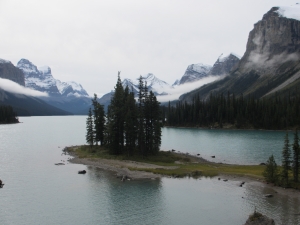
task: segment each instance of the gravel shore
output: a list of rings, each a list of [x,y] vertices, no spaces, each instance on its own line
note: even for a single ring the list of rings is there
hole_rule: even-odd
[[[158,174],[154,174],[149,172],[128,170],[130,169],[127,168],[149,168],[153,169],[157,168],[172,169],[178,168],[173,166],[169,167],[164,166],[160,166],[152,164],[138,162],[123,160],[101,159],[79,158],[73,155],[71,156],[75,157],[69,160],[71,163],[89,165],[89,166],[93,166],[106,170],[108,170],[116,172],[117,176],[121,177],[125,176],[131,179],[154,179],[162,177],[162,175]]]

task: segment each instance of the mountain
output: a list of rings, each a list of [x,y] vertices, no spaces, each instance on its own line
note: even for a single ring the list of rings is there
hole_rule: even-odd
[[[220,76],[228,74],[234,66],[236,66],[240,59],[240,57],[233,53],[228,54],[230,55],[225,55],[221,54],[221,55],[214,64],[213,66],[207,65],[200,63],[196,64],[192,64],[188,66],[184,74],[180,80],[176,80],[173,85],[173,86],[180,85],[187,83],[192,83],[194,82],[210,76]]]
[[[11,62],[3,59],[0,59],[0,78],[7,79],[15,82],[23,86],[25,86],[25,81],[23,71],[19,69],[14,66]]]
[[[168,93],[167,94],[168,90],[172,89],[173,87],[164,81],[161,80],[151,73],[149,73],[144,76],[142,76],[142,80],[147,84],[148,91],[152,91],[156,96],[169,94]],[[134,81],[130,79],[125,78],[122,82],[123,87],[126,88],[127,85],[129,89],[129,90],[134,92],[136,96],[137,92],[138,94],[139,88],[138,78]]]
[[[242,94],[245,96],[250,95],[254,96],[258,98],[268,96],[272,97],[276,91],[279,95],[284,95],[288,93],[295,95],[300,84],[300,19],[300,4],[295,5],[286,7],[274,7],[264,15],[262,19],[255,24],[253,29],[249,34],[246,51],[237,65],[232,68],[230,73],[225,78],[206,85],[195,90],[180,97],[184,101],[191,101],[194,95],[198,95],[205,99],[212,93],[227,93],[228,91],[237,95]]]
[[[167,95],[169,90],[174,88],[173,87],[164,81],[161,80],[151,73],[149,73],[144,76],[142,76],[143,81],[147,83],[147,85],[148,91],[152,91],[156,96],[165,95]],[[125,78],[122,82],[123,87],[126,88],[126,86],[128,86],[129,90],[134,92],[134,93],[136,97],[139,90],[138,78],[134,80],[129,79]],[[104,105],[105,109],[107,109],[107,107],[110,103],[112,97],[114,93],[112,90],[111,92],[104,95],[99,99],[99,103],[103,105]]]
[[[85,91],[81,85],[73,81],[67,82],[61,82],[60,80],[54,79],[51,72],[51,68],[47,66],[37,68],[33,63],[26,59],[22,59],[18,62],[17,67],[22,70],[25,76],[25,86],[35,90],[48,93],[52,97],[70,96],[81,97],[89,97],[88,93]]]
[[[208,73],[207,76],[219,76],[228,74],[234,66],[236,66],[239,61],[240,61],[240,57],[233,53],[228,54],[230,55],[225,55],[221,54]]]
[[[89,107],[91,106],[91,99],[85,89],[79,84],[73,81],[63,82],[59,80],[54,78],[52,74],[51,68],[47,66],[38,67],[28,60],[26,59],[22,59],[18,62],[17,67],[22,70],[25,76],[25,86],[32,89],[47,93],[50,97],[39,97],[44,101],[53,106],[66,111],[70,112],[74,114],[87,115]]]
[[[178,85],[181,85],[185,83],[189,83],[194,82],[208,76],[208,74],[210,71],[212,67],[209,65],[205,65],[201,63],[197,63],[199,64],[192,64],[188,66],[184,74],[178,83]],[[175,86],[176,84],[176,80],[174,84]]]

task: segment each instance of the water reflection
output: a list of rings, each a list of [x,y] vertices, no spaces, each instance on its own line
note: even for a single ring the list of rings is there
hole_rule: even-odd
[[[101,201],[101,204],[93,204],[96,206],[93,210],[97,213],[103,216],[101,220],[104,224],[161,224],[163,220],[165,207],[164,198],[162,194],[162,185],[161,180],[133,180],[122,182],[111,173],[98,168],[88,167],[89,180],[92,184],[89,191],[91,199],[90,202]]]
[[[8,225],[31,224],[150,224],[200,224],[211,225],[220,224],[225,225],[244,224],[249,214],[253,212],[255,206],[261,212],[276,219],[276,224],[294,225],[300,223],[300,207],[299,197],[297,198],[276,194],[274,198],[263,198],[264,194],[273,193],[272,189],[247,183],[243,188],[238,186],[238,181],[223,182],[216,179],[169,179],[120,182],[112,173],[95,168],[74,164],[67,164],[63,166],[57,166],[53,164],[65,160],[68,156],[61,156],[62,147],[85,143],[85,117],[41,117],[19,118],[24,124],[0,126],[0,177],[6,185],[0,191],[0,224]],[[244,157],[243,152],[228,149],[232,140],[239,139],[234,130],[227,133],[225,131],[219,132],[212,131],[201,133],[190,131],[186,133],[178,133],[172,137],[173,130],[169,129],[169,138],[174,141],[174,149],[187,150],[189,142],[196,147],[201,144],[203,150],[208,149],[208,156],[211,150],[209,146],[215,151],[214,142],[222,143],[224,152],[227,157]],[[248,137],[254,141],[247,140],[247,131],[241,139],[243,143],[237,142],[240,146],[252,141],[254,146],[259,138],[264,139],[264,132],[252,132]],[[78,175],[76,171],[86,169],[88,174]],[[279,132],[277,137],[280,143],[282,134]],[[268,134],[275,138],[276,132]],[[215,132],[216,138],[212,134],[208,132]]]
[[[262,186],[258,182],[253,184],[249,184],[245,185],[245,193],[247,201],[247,204],[252,205],[258,211],[262,213],[275,220],[276,224],[300,224],[300,218],[298,214],[299,212],[299,196],[290,196],[282,194],[277,193],[274,189],[270,187]],[[267,194],[271,194],[275,197],[269,198],[263,197]]]

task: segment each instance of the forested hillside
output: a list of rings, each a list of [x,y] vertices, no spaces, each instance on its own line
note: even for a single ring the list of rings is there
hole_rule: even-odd
[[[293,98],[289,95],[282,97],[276,96],[272,98],[257,99],[252,96],[245,97],[241,96],[237,97],[235,95],[228,92],[226,96],[222,94],[218,95],[210,95],[209,99],[205,101],[198,96],[193,98],[192,103],[180,102],[177,103],[176,107],[169,106],[167,107],[163,107],[164,114],[166,119],[166,124],[170,126],[181,126],[202,127],[221,128],[225,127],[244,128],[267,129],[283,129],[300,127],[300,94]]]

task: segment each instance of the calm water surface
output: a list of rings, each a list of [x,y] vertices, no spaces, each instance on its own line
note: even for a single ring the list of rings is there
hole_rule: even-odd
[[[188,152],[194,154],[201,154],[202,157],[212,161],[237,164],[258,164],[262,162],[266,162],[269,157],[273,154],[277,162],[281,163],[281,153],[284,143],[285,131],[272,131],[250,130],[221,130],[179,128],[163,128],[162,131],[163,136],[161,148],[165,150],[174,149],[184,153]],[[293,142],[293,133],[289,132],[290,141]],[[213,154],[217,157],[214,159],[210,158]]]
[[[112,173],[95,168],[82,165],[68,164],[64,166],[57,166],[53,164],[65,160],[69,157],[60,154],[63,146],[85,144],[85,116],[71,116],[69,117],[38,117],[20,118],[21,124],[0,126],[0,177],[6,185],[0,191],[0,224],[8,225],[31,224],[181,224],[205,224],[209,225],[224,224],[243,224],[255,207],[260,211],[274,218],[278,224],[300,224],[300,217],[294,214],[300,213],[299,200],[295,198],[277,195],[272,199],[263,198],[263,194],[273,192],[273,190],[255,185],[247,184],[242,188],[238,187],[239,181],[222,182],[215,179],[175,179],[165,178],[158,180],[149,180],[121,182]],[[255,137],[255,131],[251,131],[247,141],[247,134],[239,131],[211,131],[187,129],[164,129],[162,147],[166,149],[174,149],[192,153],[199,153],[209,156],[213,153],[219,158],[234,162],[247,156],[244,161],[248,163],[257,163],[256,158],[244,153],[252,150],[247,148],[244,142],[253,144],[251,138]],[[78,175],[77,170],[86,169],[88,174]],[[262,141],[264,132],[257,131],[257,137]],[[245,150],[240,153],[235,147],[245,146]],[[274,132],[280,139],[280,145],[283,133]],[[230,140],[239,140],[239,144],[232,144]],[[220,148],[217,143],[223,143],[224,147]],[[274,141],[267,139],[267,145]],[[222,154],[222,149],[226,150],[226,154]],[[268,137],[273,133],[266,132]],[[192,139],[197,142],[192,144]],[[216,143],[204,143],[213,141]]]

